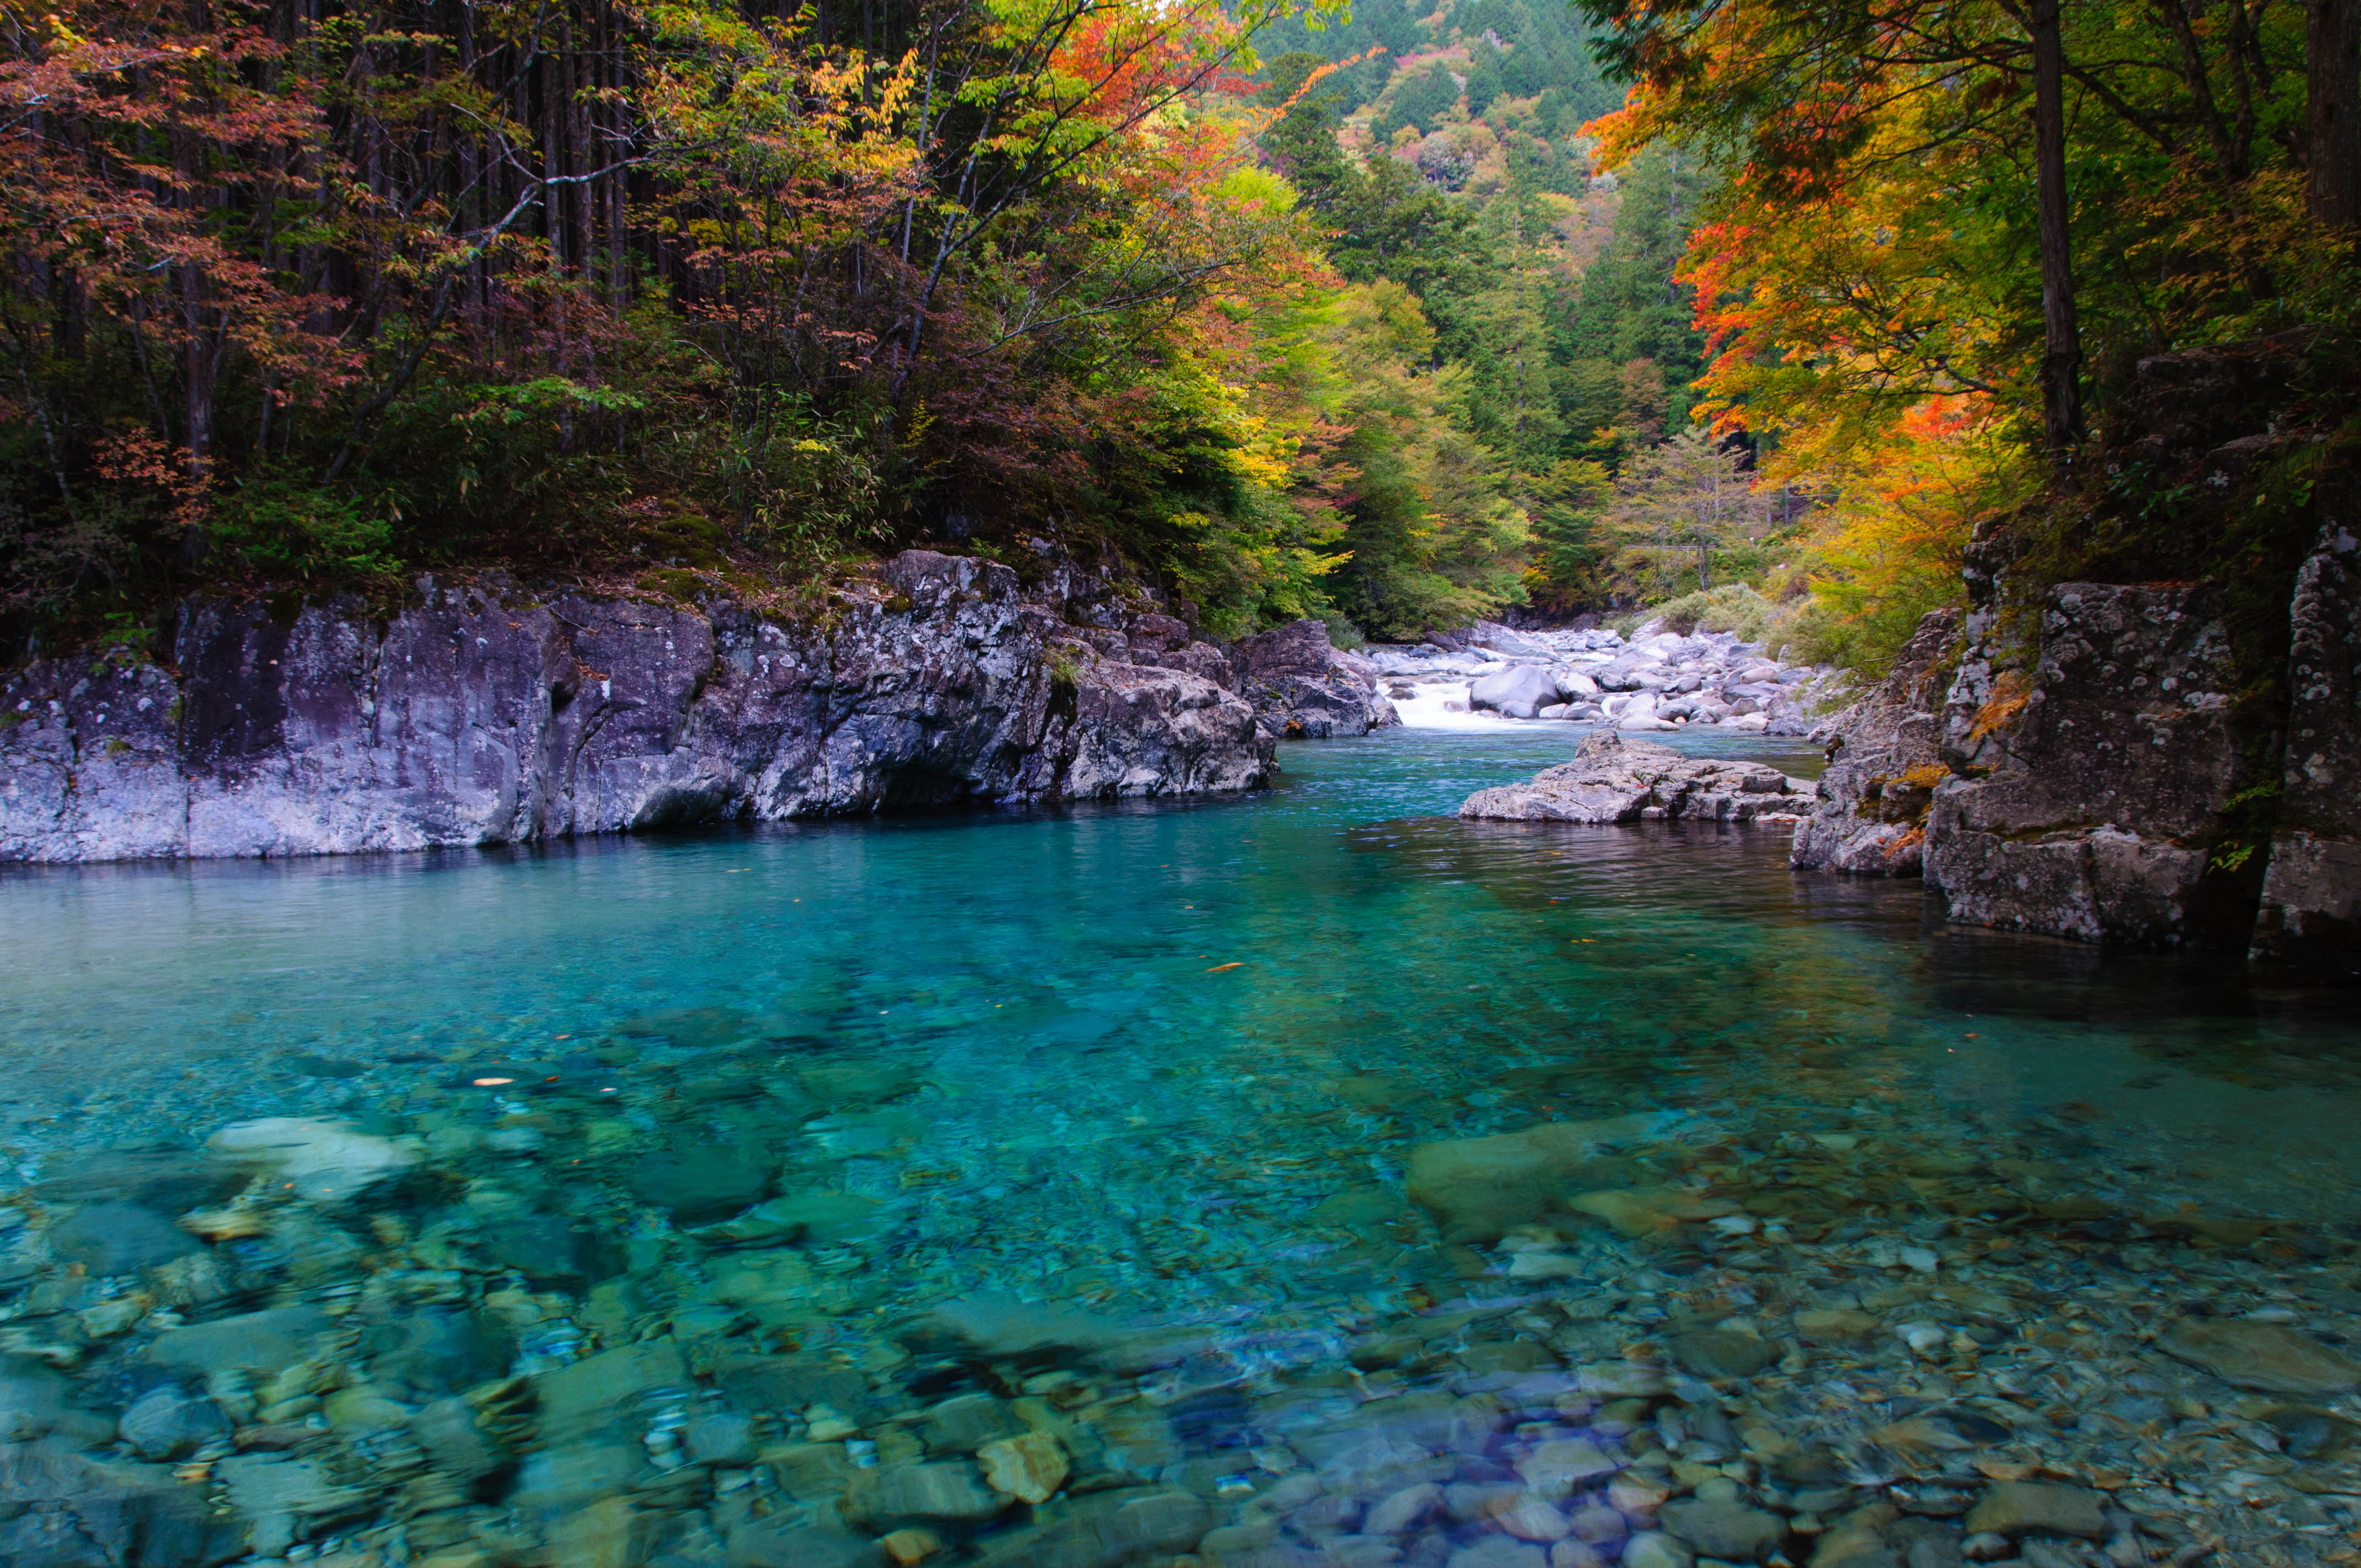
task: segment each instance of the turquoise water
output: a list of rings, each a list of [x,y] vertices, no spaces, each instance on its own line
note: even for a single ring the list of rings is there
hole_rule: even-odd
[[[2162,1195],[2222,1182],[2268,1212],[2349,1202],[2316,1178],[2350,1157],[2332,1128],[2355,1109],[2361,1029],[2342,994],[2257,994],[2230,970],[1984,934],[1929,931],[1917,883],[1791,876],[1778,830],[1465,824],[1446,816],[1467,793],[1564,759],[1564,731],[1410,732],[1289,748],[1282,787],[1246,801],[1136,810],[907,819],[423,856],[22,872],[0,880],[0,942],[12,977],[0,1009],[0,1091],[24,1155],[93,1140],[194,1142],[223,1123],[261,1115],[497,1116],[493,1096],[455,1083],[454,1068],[525,1066],[640,1101],[677,1077],[784,1045],[792,1058],[895,1065],[927,1085],[890,1126],[823,1130],[787,1152],[855,1190],[923,1191],[936,1230],[987,1223],[1001,1271],[1157,1303],[1248,1288],[1274,1266],[1244,1213],[1210,1210],[1223,1165],[1276,1156],[1338,1164],[1299,1188],[1389,1179],[1406,1144],[1573,1116],[1781,1094],[1844,1104],[1867,1097],[2014,1120],[2070,1102],[2095,1110],[2080,1140],[2185,1138],[2190,1164],[2156,1179]],[[1060,1212],[1077,1180],[1137,1214],[1216,1214],[1242,1261],[1167,1274],[1163,1243],[1106,1215]],[[1692,742],[1812,772],[1812,750],[1701,736]],[[2212,1169],[2262,1124],[2279,1134],[2258,1169]],[[617,1068],[588,1054],[604,1042],[640,1055]]]
[[[2361,1217],[2361,1029],[2347,994],[2257,991],[2235,968],[1929,927],[1918,884],[1793,876],[1778,829],[1460,823],[1449,814],[1466,795],[1565,758],[1568,729],[1395,733],[1287,748],[1281,787],[1245,801],[1135,809],[917,817],[383,859],[12,872],[0,878],[0,1153],[31,1187],[23,1205],[121,1195],[89,1174],[184,1158],[222,1125],[258,1117],[321,1117],[412,1151],[405,1179],[343,1202],[247,1192],[259,1222],[214,1229],[236,1292],[168,1306],[137,1330],[72,1328],[16,1299],[15,1341],[100,1386],[156,1326],[295,1302],[372,1301],[446,1233],[479,1248],[475,1299],[521,1330],[514,1369],[541,1376],[593,1349],[645,1340],[900,1365],[873,1347],[911,1310],[982,1291],[1089,1310],[1113,1322],[1338,1330],[1517,1285],[1510,1253],[1450,1244],[1402,1195],[1414,1149],[1556,1121],[1650,1113],[1691,1154],[1618,1179],[1639,1185],[1737,1146],[1725,1171],[1799,1147],[1816,1161],[1794,1235],[1839,1247],[1953,1212],[1977,1227],[1973,1193],[1918,1197],[1894,1186],[1898,1160],[2033,1195],[2093,1197],[2107,1212],[2273,1218],[2333,1239]],[[734,1254],[697,1230],[774,1192],[807,1205],[796,1245]],[[1659,1255],[1604,1233],[1567,1240],[1595,1276],[1653,1256],[1675,1277],[1730,1254],[1709,1234]],[[133,1195],[162,1214],[228,1199],[194,1162],[185,1184]],[[1813,751],[1703,735],[1679,742],[1813,772]],[[1666,1317],[1644,1288],[1617,1299],[1633,1333]],[[775,1436],[826,1431],[821,1411],[777,1419]],[[71,1311],[131,1288],[93,1277]],[[691,1192],[698,1168],[743,1176]]]

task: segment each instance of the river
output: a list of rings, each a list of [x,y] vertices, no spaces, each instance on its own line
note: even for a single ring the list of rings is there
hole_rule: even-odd
[[[1792,876],[1779,829],[1459,823],[1459,799],[1567,756],[1570,729],[1507,724],[1288,746],[1278,789],[1224,804],[913,817],[393,858],[11,871],[0,877],[0,1147],[22,1179],[1,1343],[106,1416],[158,1387],[228,1410],[222,1431],[150,1453],[193,1468],[261,1549],[403,1562],[506,1530],[527,1550],[604,1497],[639,1497],[638,1551],[763,1561],[759,1534],[837,1526],[768,1453],[836,1446],[870,1475],[973,1448],[914,1437],[923,1407],[962,1391],[1016,1400],[1045,1373],[1104,1379],[1114,1360],[1069,1337],[1018,1348],[906,1326],[947,1299],[1088,1314],[1109,1333],[1197,1337],[1134,1377],[1172,1418],[1126,1474],[1119,1442],[1064,1433],[1069,1498],[1015,1512],[866,1503],[852,1520],[1056,1563],[1060,1514],[1125,1483],[1191,1492],[1219,1520],[1287,1518],[1271,1551],[1348,1537],[1404,1556],[1625,1550],[1579,1539],[1577,1486],[1532,1531],[1429,1508],[1388,1538],[1248,1507],[1323,1452],[1256,1415],[1277,1388],[1318,1389],[1320,1420],[1380,1395],[1485,1396],[1484,1376],[1626,1354],[1644,1366],[1677,1329],[1759,1337],[1800,1410],[1832,1378],[1794,1314],[1861,1310],[1881,1279],[1906,1291],[1840,1360],[1864,1422],[1927,1407],[1927,1374],[1961,1398],[2005,1398],[1988,1331],[2013,1343],[2069,1282],[2168,1399],[2226,1393],[2201,1363],[2139,1348],[2142,1320],[2195,1297],[2241,1306],[2281,1264],[2328,1293],[2278,1317],[2332,1344],[2356,1327],[2351,1245],[2361,1210],[2361,1028],[2348,994],[2259,990],[2235,966],[1928,927],[1917,884]],[[550,1431],[517,1439],[520,1467],[414,1522],[363,1474],[371,1442],[444,1395],[644,1343],[678,1348],[653,1389],[617,1386],[646,1456],[572,1470]],[[1667,1493],[1783,1521],[1789,1551],[1828,1526],[1793,1496],[1892,1476],[1775,1475],[1768,1453],[1711,1455],[1753,1491],[1733,1499],[1666,1469],[1696,1438],[1700,1350],[1655,1404],[1607,1419],[1576,1372],[1474,1461],[1516,1482],[1533,1442],[1584,1431],[1619,1466],[1657,1451]],[[1403,1201],[1419,1150],[1557,1121],[1618,1126],[1557,1184],[1656,1195],[1489,1222]],[[223,1126],[265,1117],[336,1121],[385,1171],[247,1191],[191,1152]],[[145,1350],[154,1335],[229,1314],[303,1306],[368,1330],[312,1355],[310,1383]],[[165,1215],[203,1208],[214,1282],[159,1287],[137,1249],[66,1271],[38,1234],[80,1203]],[[2334,1515],[2276,1453],[2232,1514],[2296,1562]],[[1536,1360],[1368,1355],[1337,1389],[1345,1346],[1472,1310],[1477,1338],[1557,1346]],[[861,1372],[866,1392],[758,1398],[726,1373],[749,1359]],[[370,1359],[409,1320],[476,1322],[493,1352]],[[266,1508],[250,1478],[316,1454],[350,1496]],[[1792,743],[1700,733],[1675,743],[1810,773],[1817,754]],[[2059,1463],[2124,1465],[2136,1437],[2040,1427]],[[1982,1270],[2014,1309],[1975,1310],[1906,1288]],[[1893,1336],[1924,1320],[1966,1333],[1965,1369]],[[719,1459],[678,1433],[708,1415],[746,1428]],[[1938,1475],[1976,1457],[1963,1438],[1917,1454]],[[772,1196],[771,1221],[691,1235]],[[1831,1429],[1791,1445],[1864,1463]],[[2177,1516],[2151,1534],[2167,1546],[2212,1523]]]

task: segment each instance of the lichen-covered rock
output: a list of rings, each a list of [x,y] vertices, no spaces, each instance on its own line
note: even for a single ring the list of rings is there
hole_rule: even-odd
[[[1224,687],[1227,662],[1173,617],[1132,612],[1106,586],[1061,565],[1027,590],[1007,566],[910,550],[840,595],[824,623],[791,624],[730,603],[692,609],[566,596],[541,604],[489,586],[422,585],[422,601],[379,626],[357,607],[310,606],[284,620],[262,606],[197,600],[184,609],[172,653],[178,675],[156,665],[49,661],[13,673],[0,685],[0,861],[66,861],[345,852],[508,842],[694,822],[801,817],[959,802],[1093,800],[1239,792],[1267,782],[1272,753],[1250,704]]]
[[[2265,961],[2309,961],[2352,967],[2361,963],[2361,541],[2345,522],[2330,521],[2300,570],[2290,609],[2290,706],[2280,817],[2269,853],[2251,951]]]
[[[1239,641],[1233,650],[1241,688],[1269,732],[1296,740],[1360,735],[1400,721],[1389,700],[1378,693],[1378,668],[1369,660],[1334,648],[1324,622],[1303,619]]]
[[[1475,792],[1458,809],[1461,818],[1548,821],[1597,824],[1675,818],[1734,822],[1794,823],[1806,803],[1811,786],[1764,764],[1687,756],[1660,743],[1627,740],[1612,730],[1600,729],[1585,736],[1572,762],[1543,770],[1529,782]]]
[[[1927,827],[1925,874],[1944,898],[1950,921],[2159,948],[2244,939],[2252,911],[2226,886],[2231,872],[2210,866],[2206,840],[2237,787],[2247,725],[2235,707],[2230,641],[2207,592],[2186,585],[2128,586],[2073,583],[2051,590],[2043,620],[2040,656],[2018,696],[2003,696],[2004,680],[1984,701],[1998,758],[1987,776],[1949,778],[1936,787]]]
[[[1816,806],[1796,829],[1790,861],[1796,869],[1889,875],[1918,875],[1934,787],[1949,774],[1939,755],[1938,714],[1942,702],[1941,668],[1958,640],[1961,617],[1956,609],[1939,609],[1925,617],[1885,679],[1862,699],[1839,712],[1815,732],[1832,740],[1832,763],[1817,783]]]

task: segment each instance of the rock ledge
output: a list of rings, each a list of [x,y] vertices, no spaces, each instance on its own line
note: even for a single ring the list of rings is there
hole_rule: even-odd
[[[1762,763],[1687,756],[1669,747],[1600,729],[1584,738],[1573,761],[1543,771],[1528,783],[1477,791],[1462,805],[1457,815],[1467,819],[1534,820],[1597,824],[1675,818],[1786,825],[1799,821],[1814,786]]]

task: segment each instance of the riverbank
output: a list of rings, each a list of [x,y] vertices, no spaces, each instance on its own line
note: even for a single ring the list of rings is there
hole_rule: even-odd
[[[1218,646],[1152,601],[1046,554],[1030,581],[991,561],[910,551],[840,584],[820,607],[796,618],[716,600],[695,606],[565,595],[544,601],[506,584],[421,585],[418,603],[379,621],[362,606],[189,603],[168,665],[126,656],[43,662],[0,677],[0,861],[60,861],[350,853],[519,842],[719,821],[772,821],[914,807],[1234,795],[1268,783],[1277,736],[1360,732],[1395,719],[1367,668],[1332,649],[1316,621]]]

